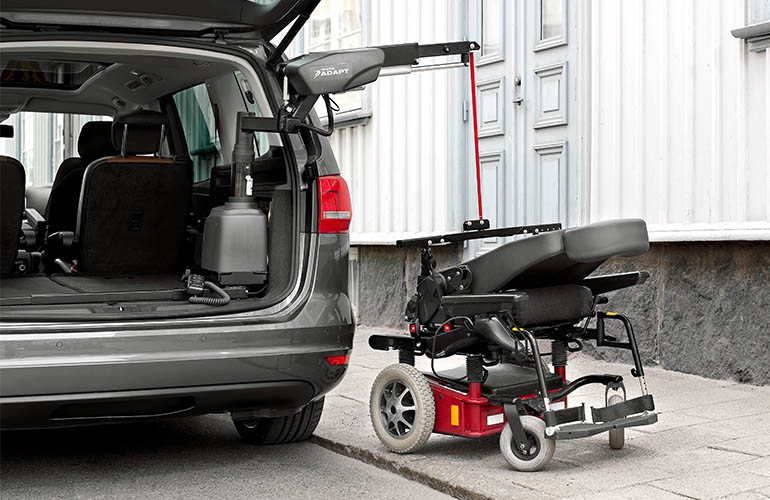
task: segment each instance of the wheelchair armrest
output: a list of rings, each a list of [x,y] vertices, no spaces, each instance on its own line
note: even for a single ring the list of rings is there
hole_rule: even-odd
[[[25,210],[25,216],[26,222],[31,229],[34,236],[34,247],[36,249],[43,245],[47,226],[47,221],[36,209],[27,207]]]
[[[33,229],[38,229],[41,224],[44,225],[46,224],[46,219],[35,209],[29,207],[25,209],[25,215],[27,221]]]
[[[507,293],[505,294],[456,295],[449,295],[441,297],[441,304],[446,313],[451,316],[467,316],[472,317],[479,314],[491,314],[503,311],[512,311],[515,304],[528,299],[527,294],[515,293]]]
[[[586,278],[579,283],[584,286],[590,289],[594,295],[597,295],[644,283],[648,279],[650,275],[648,271],[636,271],[632,272],[599,276]]]

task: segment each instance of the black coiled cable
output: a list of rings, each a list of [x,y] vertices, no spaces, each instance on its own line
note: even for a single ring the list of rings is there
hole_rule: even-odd
[[[204,286],[219,295],[219,297],[210,297],[192,296],[189,298],[189,302],[195,304],[203,304],[213,306],[223,306],[229,304],[231,297],[222,289],[217,285],[209,281],[205,281]]]

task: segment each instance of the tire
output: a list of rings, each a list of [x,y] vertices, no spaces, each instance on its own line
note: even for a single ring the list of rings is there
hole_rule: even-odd
[[[412,366],[405,364],[395,364],[387,367],[380,372],[374,382],[370,395],[370,418],[376,434],[383,444],[391,451],[402,454],[412,453],[418,450],[425,444],[432,433],[435,421],[435,404],[432,391],[426,377]]]
[[[545,438],[545,423],[539,418],[528,415],[520,416],[522,425],[526,434],[529,439],[531,447],[528,453],[522,453],[514,443],[513,433],[507,424],[500,435],[500,449],[507,462],[516,470],[524,472],[532,472],[540,470],[550,462],[554,455],[556,444],[555,440]]]
[[[624,442],[625,428],[619,428],[617,429],[612,429],[608,431],[609,437],[609,445],[611,449],[622,449],[624,446]],[[614,394],[609,397],[607,404],[611,405],[623,402],[624,398],[618,394]]]
[[[296,414],[279,417],[262,417],[249,420],[234,420],[234,426],[243,440],[253,445],[269,445],[290,443],[307,440],[312,434],[320,420],[324,403],[323,397],[315,401],[312,401]]]

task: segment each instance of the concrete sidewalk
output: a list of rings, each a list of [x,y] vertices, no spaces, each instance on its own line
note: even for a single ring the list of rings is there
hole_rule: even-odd
[[[606,433],[586,439],[558,442],[554,459],[542,472],[523,473],[512,470],[499,452],[497,436],[480,439],[468,439],[434,434],[423,449],[412,455],[400,455],[388,452],[376,437],[369,421],[368,402],[371,385],[382,368],[397,361],[397,353],[370,350],[366,341],[370,335],[383,330],[362,327],[357,330],[355,344],[348,373],[342,383],[327,399],[323,416],[313,440],[335,451],[393,471],[459,498],[540,499],[562,498],[633,499],[729,498],[770,499],[770,387],[759,387],[709,379],[653,368],[647,370],[647,383],[660,415],[658,424],[626,430],[626,444],[623,450],[610,450]],[[573,355],[567,372],[571,378],[590,373],[616,373],[624,376],[630,398],[639,395],[639,386],[630,375],[630,366],[601,362],[584,355]],[[604,391],[601,386],[587,386],[570,395],[570,407],[584,401],[587,405],[603,406]],[[437,367],[457,363],[451,359],[437,361]],[[428,368],[423,359],[418,361],[418,368]]]

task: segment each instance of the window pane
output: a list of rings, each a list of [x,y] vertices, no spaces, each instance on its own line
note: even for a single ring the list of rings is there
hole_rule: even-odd
[[[755,24],[767,21],[770,21],[770,0],[749,0],[748,9],[749,7],[748,24]]]
[[[365,44],[362,17],[361,0],[322,0],[311,16],[306,41],[306,49],[313,52],[361,47]],[[339,106],[339,111],[335,112],[335,116],[364,108],[364,92],[354,91],[334,95],[333,98]],[[314,107],[320,118],[326,117],[326,110],[324,101],[320,98]]]
[[[309,29],[308,44],[311,48],[330,40],[332,35],[331,8],[331,4],[328,0],[320,3],[311,16]]]
[[[482,57],[501,53],[501,44],[502,40],[501,25],[501,5],[500,0],[483,0],[482,5]]]
[[[345,37],[340,40],[340,48],[346,49],[349,48],[357,48],[362,46],[362,39],[361,32]]]
[[[209,179],[211,168],[222,163],[220,148],[215,122],[215,115],[208,96],[208,92],[204,83],[178,93],[173,96],[182,124],[189,153],[194,165],[194,182]]]
[[[342,0],[338,17],[340,35],[344,35],[361,29],[361,23],[360,0]]]
[[[5,122],[14,126],[15,137],[0,140],[0,154],[18,158],[26,169],[26,186],[33,187],[51,186],[57,171],[64,159],[69,156],[77,156],[77,143],[82,125],[89,121],[110,121],[111,117],[87,115],[73,115],[57,113],[21,112],[13,115]],[[69,138],[65,136],[65,122],[70,128]]]
[[[6,62],[0,74],[0,86],[7,87],[35,87],[65,90],[76,90],[85,82],[97,73],[103,70],[108,65],[100,63],[72,62],[31,59],[29,60],[11,60]]]
[[[541,40],[556,38],[563,36],[563,0],[541,0]]]

